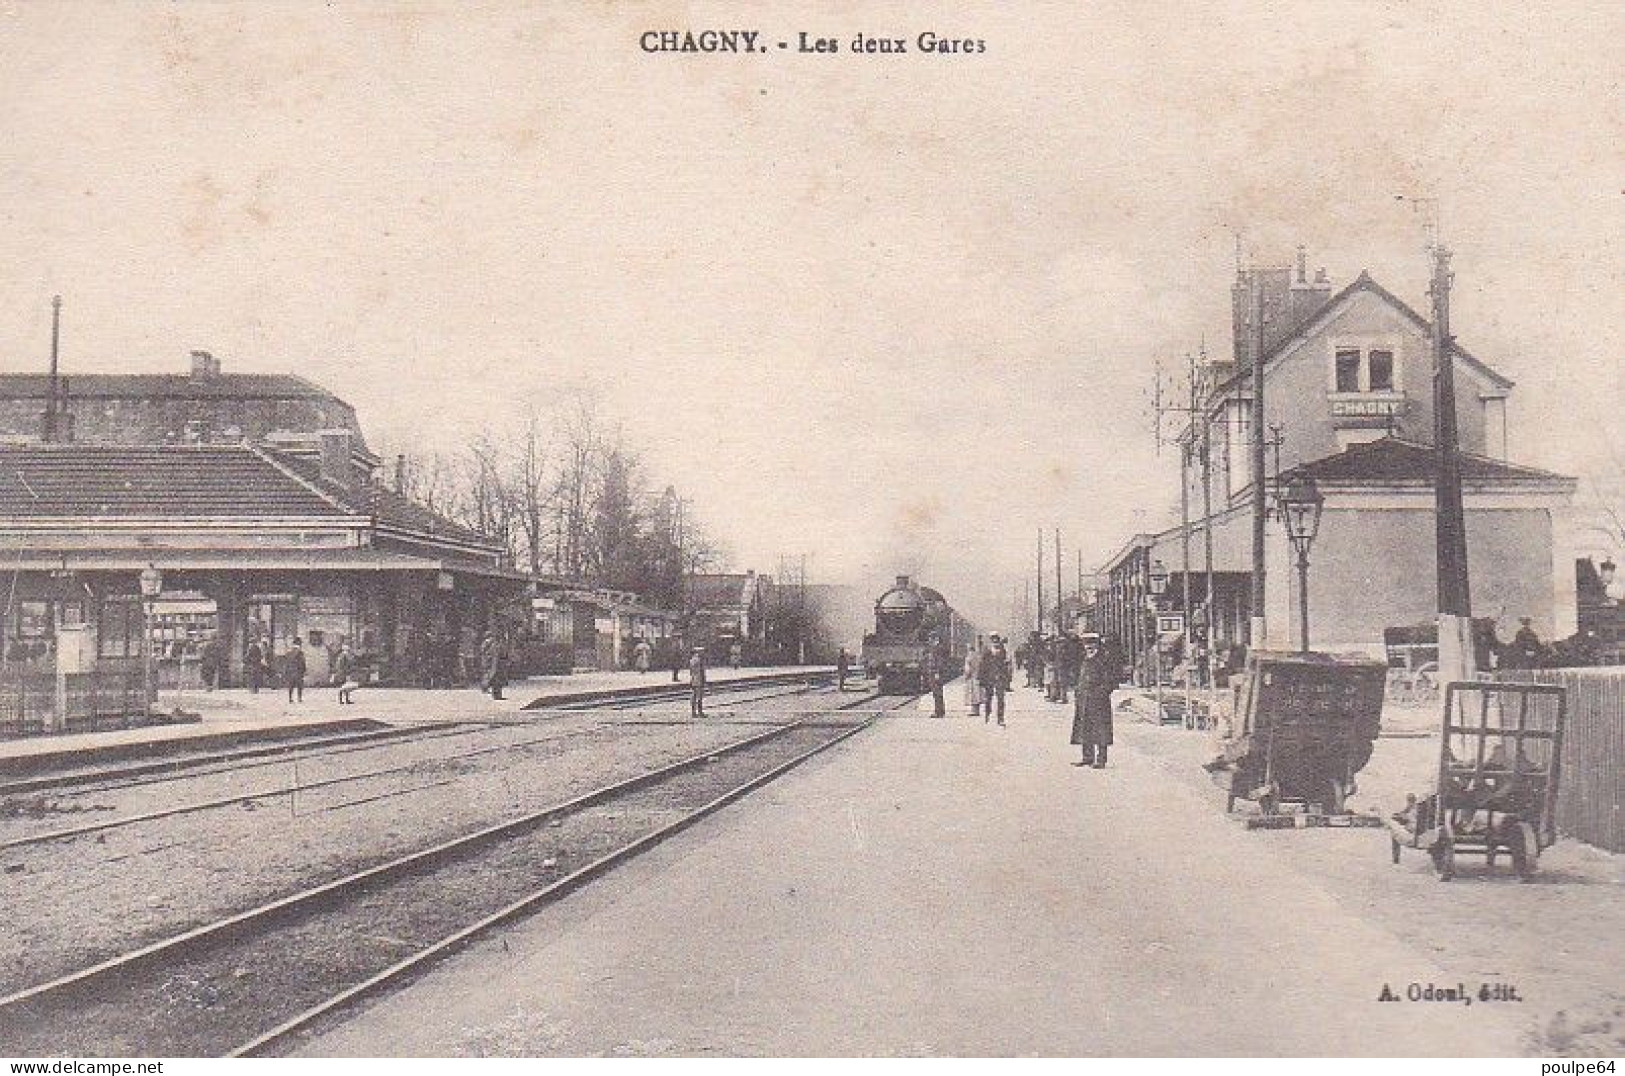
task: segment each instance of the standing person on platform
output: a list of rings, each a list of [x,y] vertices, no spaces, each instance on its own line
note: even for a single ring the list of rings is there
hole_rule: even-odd
[[[703,707],[707,681],[707,670],[704,646],[695,646],[688,665],[691,691],[691,717],[701,718],[706,716]]]
[[[933,642],[926,652],[922,669],[922,676],[933,700],[933,718],[945,718],[946,712],[943,685],[947,672],[947,656],[940,642]]]
[[[303,691],[307,669],[307,662],[300,637],[295,636],[292,641],[291,647],[284,659],[284,677],[290,703],[303,700]]]
[[[977,716],[980,712],[981,693],[977,678],[984,645],[983,636],[977,636],[975,646],[967,651],[963,667],[964,689],[964,697],[970,716]]]
[[[838,690],[844,692],[845,688],[845,683],[850,671],[850,655],[843,646],[838,652],[837,661]]]
[[[244,654],[244,667],[245,677],[251,694],[257,694],[265,684],[267,668],[266,652],[263,643],[257,638],[249,642]]]
[[[332,683],[337,689],[337,701],[341,704],[353,704],[352,692],[360,686],[358,678],[357,659],[348,642],[344,641],[332,661]]]
[[[1058,636],[1051,636],[1045,640],[1044,657],[1044,683],[1047,700],[1053,702],[1060,701],[1060,642]]]
[[[200,657],[200,673],[206,690],[213,691],[218,687],[221,676],[221,649],[216,639],[209,639],[202,646]]]
[[[1062,641],[1062,652],[1063,656],[1060,683],[1060,700],[1064,705],[1068,700],[1068,694],[1075,683],[1082,658],[1083,646],[1077,627],[1075,626],[1068,630]]]
[[[671,640],[670,663],[671,681],[677,684],[680,680],[680,674],[684,667],[684,657],[685,651],[680,638]]]
[[[634,648],[634,666],[640,674],[646,674],[651,668],[652,648],[647,639],[639,638]]]
[[[1074,766],[1105,768],[1109,746],[1113,741],[1112,692],[1117,683],[1118,673],[1098,634],[1086,633],[1082,640],[1082,655],[1077,673],[1074,712],[1070,743],[1081,747],[1081,758]]]
[[[981,687],[984,724],[991,717],[996,717],[998,726],[1005,726],[1005,697],[1013,675],[1009,656],[999,635],[995,634],[990,637],[990,646],[981,655],[977,675]]]

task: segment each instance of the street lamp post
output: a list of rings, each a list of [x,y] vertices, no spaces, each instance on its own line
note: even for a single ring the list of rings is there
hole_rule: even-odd
[[[152,633],[155,602],[162,590],[162,572],[150,563],[139,575],[140,592],[143,600],[143,713],[150,713],[156,698]]]
[[[1160,644],[1160,634],[1156,618],[1160,607],[1161,596],[1165,593],[1169,580],[1169,573],[1165,565],[1159,560],[1153,560],[1149,570],[1150,597],[1148,603],[1152,612],[1153,630],[1151,634],[1151,650],[1153,662],[1153,674],[1156,690],[1156,702],[1158,717],[1158,725],[1162,723],[1164,715],[1164,701],[1161,671]]]
[[[1308,584],[1309,550],[1317,534],[1325,499],[1312,479],[1298,474],[1288,481],[1279,496],[1279,506],[1284,525],[1297,556],[1301,634],[1300,639],[1300,652],[1308,653],[1310,647]]]

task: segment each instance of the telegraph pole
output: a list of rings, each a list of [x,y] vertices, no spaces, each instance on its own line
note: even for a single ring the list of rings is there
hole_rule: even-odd
[[[1264,357],[1264,278],[1262,270],[1255,266],[1251,274],[1252,331],[1251,335],[1252,399],[1250,412],[1252,501],[1252,565],[1251,580],[1250,649],[1256,650],[1266,645],[1265,585],[1266,577],[1266,503],[1264,485],[1265,468]]]
[[[1037,555],[1037,625],[1039,633],[1043,634],[1045,610],[1043,588],[1044,571],[1043,567],[1044,551],[1044,541],[1041,526],[1038,530]]]
[[[1453,371],[1453,342],[1449,325],[1450,252],[1435,240],[1430,291],[1433,305],[1434,429],[1437,459],[1436,504],[1436,553],[1440,675],[1442,682],[1470,679],[1476,670],[1471,628],[1470,590]]]
[[[1055,545],[1055,567],[1056,597],[1057,607],[1055,621],[1055,627],[1057,634],[1064,630],[1063,602],[1064,603],[1062,576],[1062,550],[1060,538],[1060,532],[1057,526],[1054,531]]]

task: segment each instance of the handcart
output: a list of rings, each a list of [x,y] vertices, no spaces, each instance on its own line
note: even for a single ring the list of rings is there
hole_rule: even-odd
[[[1349,815],[1344,802],[1355,790],[1354,776],[1369,760],[1379,728],[1387,673],[1383,662],[1324,653],[1253,652],[1237,699],[1235,732],[1224,744],[1220,756],[1205,767],[1227,795],[1227,811],[1234,811],[1238,797],[1258,802],[1261,816],[1276,816],[1286,804],[1298,805],[1317,818]]]
[[[1482,854],[1490,868],[1504,850],[1520,878],[1528,882],[1536,872],[1540,852],[1555,842],[1555,807],[1559,781],[1566,702],[1565,688],[1547,684],[1464,681],[1446,685],[1439,767],[1434,791],[1422,798],[1408,795],[1406,808],[1388,819],[1393,862],[1398,863],[1404,846],[1428,851],[1441,880],[1453,879],[1459,854]]]

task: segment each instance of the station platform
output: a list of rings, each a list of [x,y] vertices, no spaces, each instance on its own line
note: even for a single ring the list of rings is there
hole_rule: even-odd
[[[263,732],[268,737],[339,732],[364,721],[392,725],[516,717],[531,702],[544,697],[671,685],[670,671],[597,672],[529,678],[509,684],[503,700],[494,700],[476,688],[436,689],[363,687],[354,692],[352,705],[339,705],[334,686],[306,686],[302,702],[288,702],[285,688],[266,688],[255,694],[246,689],[161,691],[157,707],[166,712],[180,710],[202,718],[183,723],[150,725],[127,729],[0,739],[0,769],[10,760],[44,763],[44,756],[77,756],[84,758],[143,745],[155,751],[165,744],[189,748],[217,741],[241,742]],[[708,674],[712,685],[781,675],[790,670],[782,667],[713,668]],[[833,667],[811,666],[793,671],[833,672]]]
[[[1183,733],[1121,718],[1107,769],[1074,768],[1067,710],[1024,689],[1011,695],[1006,728],[964,715],[954,690],[945,720],[917,707],[891,716],[535,916],[495,932],[306,1045],[306,1056],[832,1056],[871,1055],[1352,1056],[1516,1054],[1520,1045],[1514,1014],[1491,1005],[1378,1001],[1384,987],[1480,981],[1481,962],[1400,937],[1280,851],[1292,836],[1250,834],[1225,818],[1200,773],[1174,776],[1160,746]],[[1370,870],[1391,870],[1377,847]]]

